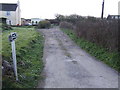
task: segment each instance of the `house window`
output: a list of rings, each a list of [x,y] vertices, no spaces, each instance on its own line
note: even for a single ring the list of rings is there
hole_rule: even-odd
[[[118,16],[115,16],[115,19],[118,19]]]
[[[36,25],[38,23],[36,20]]]
[[[6,20],[6,22],[9,26],[10,25],[12,24],[11,20]]]
[[[10,16],[10,11],[7,11],[6,14],[8,16]]]
[[[9,25],[11,25],[11,20],[9,20]]]

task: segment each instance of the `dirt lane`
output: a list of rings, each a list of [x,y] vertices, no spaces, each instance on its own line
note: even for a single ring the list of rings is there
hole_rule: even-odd
[[[80,48],[66,35],[57,27],[50,29],[40,29],[39,31],[43,33],[45,36],[45,43],[44,54],[44,58],[45,66],[44,71],[46,75],[46,77],[44,83],[44,88],[118,88],[118,76],[117,72],[101,62],[92,57]],[[38,88],[42,87],[40,86],[42,85],[38,85]]]

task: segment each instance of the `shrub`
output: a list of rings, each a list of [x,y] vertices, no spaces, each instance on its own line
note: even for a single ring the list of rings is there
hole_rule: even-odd
[[[51,24],[49,21],[45,20],[44,21],[40,21],[37,27],[38,28],[50,28]]]
[[[110,51],[117,51],[118,49],[118,25],[117,21],[112,20],[114,21],[100,20],[92,21],[88,19],[83,22],[79,21],[76,26],[76,30],[78,37],[82,37],[85,38],[85,39],[97,44],[106,48]]]
[[[118,26],[120,26],[117,20],[105,20],[107,19],[101,20],[103,19],[87,16],[89,17],[83,17],[76,15],[69,15],[71,16],[66,16],[65,18],[65,15],[63,19],[62,17],[62,21],[63,21],[65,22],[61,22],[60,26],[61,28],[65,28],[72,29],[74,26],[74,30],[79,38],[81,38],[81,37],[87,40],[97,44],[97,45],[105,47],[107,50],[112,51],[118,51]]]
[[[8,30],[12,30],[12,27],[9,25],[1,23],[0,26],[1,28],[2,26],[2,31]]]
[[[70,29],[74,29],[74,25],[71,23],[64,21],[60,23],[60,28],[65,28]]]

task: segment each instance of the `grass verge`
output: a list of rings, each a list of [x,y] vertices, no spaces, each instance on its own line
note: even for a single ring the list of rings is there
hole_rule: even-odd
[[[40,79],[42,79],[42,76],[40,74],[43,68],[43,64],[42,60],[43,54],[43,40],[44,42],[43,36],[38,33],[33,29],[35,28],[26,28],[14,27],[13,30],[3,32],[2,37],[2,54],[3,60],[6,60],[12,64],[11,53],[11,46],[9,41],[8,40],[8,36],[10,33],[11,32],[17,32],[18,36],[18,38],[16,40],[16,51],[17,57],[18,75],[19,81],[17,82],[16,83],[15,78],[13,73],[12,71],[11,75],[4,75],[2,79],[3,79],[2,81],[3,87],[1,88],[32,88],[36,87],[37,84]]]
[[[104,48],[99,46],[94,43],[88,41],[82,38],[77,37],[77,36],[73,30],[67,29],[62,29],[64,28],[60,29],[65,33],[79,46],[93,56],[97,58],[97,59],[102,61],[111,67],[115,69],[120,72],[120,62],[119,57],[120,59],[120,54],[116,52],[108,52],[107,49]]]

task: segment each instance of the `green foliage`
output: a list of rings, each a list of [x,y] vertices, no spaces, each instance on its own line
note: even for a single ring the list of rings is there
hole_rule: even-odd
[[[66,33],[72,40],[76,42],[78,46],[79,46],[83,49],[85,50],[93,56],[94,56],[98,59],[102,61],[110,66],[114,68],[120,72],[120,62],[119,57],[120,59],[120,54],[116,52],[109,52],[104,48],[99,46],[94,43],[88,41],[83,38],[81,38],[77,37],[77,36],[73,30],[67,29],[62,29],[62,31]]]
[[[3,76],[2,84],[3,82],[3,88],[33,88],[37,85],[38,81],[42,79],[42,76],[40,74],[43,68],[43,64],[42,60],[43,54],[43,43],[44,41],[43,36],[38,33],[33,29],[35,28],[22,28],[14,27],[14,30],[11,32],[17,32],[18,36],[18,38],[16,40],[17,61],[18,71],[18,75],[19,81],[17,82],[16,83],[15,78],[16,77],[7,75]],[[11,48],[10,43],[7,38],[11,31],[7,31],[3,33],[3,39],[2,37],[3,45],[2,54],[3,58],[12,64],[11,55]]]
[[[11,46],[11,45],[9,41],[8,40],[8,36],[9,36],[11,32],[16,32],[18,34],[18,38],[16,40],[16,46],[17,52],[15,53],[19,53],[19,51],[21,48],[22,47],[27,46],[30,41],[36,37],[36,33],[34,29],[32,28],[25,28],[13,27],[13,29],[14,30],[10,31],[3,32],[2,37],[2,53],[5,57],[9,57],[11,54],[11,48],[10,50]]]
[[[0,26],[2,29],[2,31],[11,30],[12,30],[12,27],[9,25],[2,23],[1,22]]]
[[[22,28],[34,28],[36,27],[31,25],[28,25],[24,26],[19,26]]]
[[[61,21],[63,21],[65,17],[65,16],[58,14],[55,15],[56,19],[56,20]]]
[[[50,28],[51,25],[49,21],[45,20],[44,21],[40,21],[37,27],[38,28]]]
[[[81,16],[74,14],[73,14],[69,16],[65,16],[58,14],[56,16],[56,20],[59,20],[59,22],[63,21],[62,22],[64,21],[74,24],[78,21],[81,20],[79,21],[83,21],[85,18]]]

